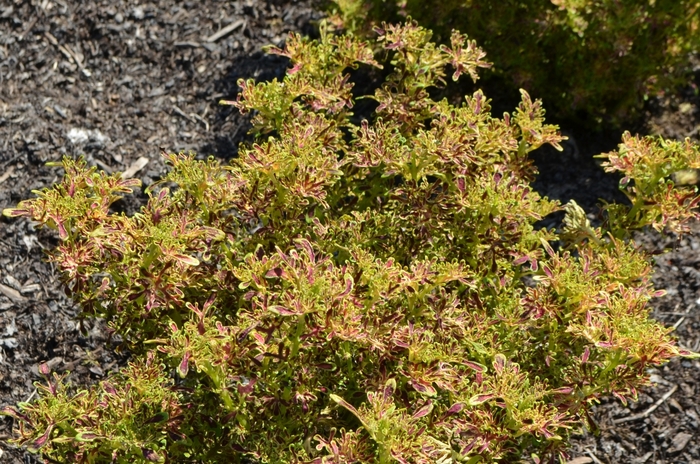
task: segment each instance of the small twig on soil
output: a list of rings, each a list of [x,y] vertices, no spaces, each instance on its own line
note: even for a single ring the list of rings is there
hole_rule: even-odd
[[[201,44],[197,42],[190,41],[187,41],[183,42],[175,42],[174,45],[176,47],[188,47],[197,48],[201,47]]]
[[[12,158],[2,163],[0,163],[0,168],[3,168],[8,165],[13,163],[21,157],[22,157],[22,154],[17,154],[19,155],[16,155]]]
[[[680,325],[684,322],[685,318],[685,316],[684,316],[680,318],[672,327],[674,331],[677,330]]]
[[[603,464],[602,461],[599,460],[591,450],[587,449],[586,448],[586,453],[588,454],[595,464]]]
[[[11,300],[18,303],[26,301],[26,298],[21,295],[18,291],[10,287],[0,284],[0,293],[1,293]]]
[[[45,32],[44,35],[50,43],[57,47],[62,54],[67,58],[70,63],[75,63],[81,70],[85,76],[90,77],[92,73],[87,69],[86,69],[82,61],[77,54],[72,51],[68,46],[64,46],[60,44],[56,38],[49,32]]]
[[[234,30],[243,25],[245,25],[245,20],[240,19],[227,26],[205,39],[205,41],[211,43],[215,42],[230,33]]]
[[[108,174],[112,174],[113,173],[113,169],[108,165],[100,160],[94,159],[95,164]]]
[[[196,119],[203,123],[205,126],[206,133],[207,132],[209,132],[209,123],[204,119],[200,116],[195,113],[190,113],[191,116]]]
[[[68,52],[73,58],[78,66],[86,77],[91,77],[91,73],[84,65],[82,60],[79,55],[74,52],[70,47],[66,45],[65,48]]]
[[[28,403],[37,393],[38,392],[36,388],[35,388],[33,392],[31,394],[24,402],[24,403]]]
[[[37,15],[31,22],[27,28],[25,28],[23,32],[19,35],[17,39],[18,41],[22,41],[27,34],[31,31],[36,24],[39,19]]]
[[[130,165],[130,167],[122,173],[121,177],[124,179],[127,179],[132,177],[149,163],[149,159],[145,157],[140,157]]]
[[[196,124],[196,120],[195,120],[176,105],[173,105],[173,110],[179,115],[188,120],[194,124]]]
[[[678,385],[674,384],[672,388],[666,393],[655,403],[645,411],[642,413],[629,416],[612,420],[613,424],[618,424],[636,420],[646,418],[670,397],[678,389]]]

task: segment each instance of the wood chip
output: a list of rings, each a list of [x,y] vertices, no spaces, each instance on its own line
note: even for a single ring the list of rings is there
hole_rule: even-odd
[[[668,450],[669,453],[676,453],[682,451],[686,446],[690,440],[694,435],[684,432],[679,432],[672,440],[672,446]]]
[[[653,455],[654,454],[651,450],[650,452],[648,452],[644,455],[640,457],[633,460],[632,463],[635,464],[643,464],[647,462]]]
[[[150,160],[145,157],[140,157],[130,165],[130,167],[121,174],[123,179],[134,177],[134,175],[142,169],[148,164]]]
[[[14,276],[8,274],[8,275],[5,276],[5,280],[8,285],[17,290],[21,289],[22,285]]]
[[[27,299],[21,295],[20,292],[10,287],[0,283],[0,293],[1,293],[13,301],[18,302],[23,302]]]
[[[190,116],[177,106],[173,104],[173,109],[175,113],[188,120],[194,124],[196,124],[196,121]]]
[[[38,291],[39,291],[43,288],[38,284],[30,284],[21,288],[20,292],[23,294],[28,293],[32,293]]]
[[[220,39],[227,35],[233,31],[237,28],[245,24],[245,20],[240,19],[223,28],[217,32],[205,39],[205,41],[210,43],[215,42]]]
[[[14,172],[14,166],[12,166],[0,176],[0,184],[2,183],[10,177]]]
[[[201,44],[197,42],[191,41],[185,41],[183,42],[175,42],[174,45],[175,47],[184,48],[186,47],[197,48],[201,47]]]

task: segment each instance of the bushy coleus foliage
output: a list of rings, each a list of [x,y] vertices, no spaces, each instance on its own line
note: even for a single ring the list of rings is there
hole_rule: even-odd
[[[468,34],[484,48],[494,63],[494,70],[499,83],[525,89],[544,100],[548,108],[559,116],[570,118],[574,117],[591,126],[620,124],[636,115],[646,99],[689,82],[689,55],[700,48],[700,3],[696,0],[655,0],[649,1],[627,0],[544,0],[532,1],[510,0],[442,0],[438,2],[414,0],[330,0],[337,19],[352,30],[369,32],[372,27],[392,18],[411,16],[423,26],[434,30],[440,43],[448,41],[453,28]]]
[[[429,91],[465,74],[476,80],[478,68],[488,66],[477,44],[454,32],[449,46],[434,46],[427,31],[412,23],[379,29],[380,56],[373,56],[374,44],[322,30],[318,41],[291,35],[284,49],[270,49],[293,63],[283,80],[259,83],[240,81],[242,92],[232,105],[252,114],[257,140],[228,165],[183,154],[164,154],[171,171],[148,191],[148,204],[132,217],[113,212],[109,206],[140,183],[88,168],[83,160],[63,159],[64,180],[4,213],[9,216],[25,216],[57,231],[61,241],[50,257],[62,273],[67,290],[82,308],[82,317],[104,317],[134,355],[130,365],[87,391],[73,391],[62,378],[42,366],[46,381],[37,400],[3,411],[16,419],[17,442],[41,453],[49,462],[356,463],[444,463],[511,462],[531,453],[535,460],[564,457],[568,436],[587,421],[590,406],[603,395],[631,398],[646,381],[645,370],[682,353],[665,328],[648,318],[648,300],[660,294],[651,287],[649,259],[628,242],[630,229],[644,225],[681,229],[698,199],[692,187],[677,190],[667,178],[671,171],[697,164],[697,148],[626,137],[619,152],[608,155],[608,168],[622,171],[634,207],[610,205],[607,225],[594,229],[574,202],[566,206],[566,222],[561,232],[535,227],[540,219],[563,208],[529,189],[535,173],[527,154],[543,144],[559,145],[558,128],[544,123],[544,109],[525,92],[515,112],[494,118],[487,98],[479,90],[458,104],[432,100]],[[371,95],[355,96],[347,70],[359,66],[379,67],[382,62],[391,70]],[[353,103],[359,98],[374,99],[378,105],[372,119],[352,122]]]

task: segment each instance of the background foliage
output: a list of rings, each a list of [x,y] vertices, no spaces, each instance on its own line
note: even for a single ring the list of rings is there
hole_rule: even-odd
[[[559,117],[572,118],[591,127],[598,127],[600,123],[618,125],[635,116],[646,98],[684,83],[690,68],[688,64],[689,54],[698,50],[700,43],[700,3],[696,0],[534,0],[530,1],[450,0],[435,2],[412,0],[332,0],[338,22],[359,34],[366,34],[383,21],[397,20],[410,16],[423,26],[434,31],[437,43],[447,43],[452,29],[460,30],[479,43],[494,63],[494,73],[490,75],[500,87],[524,88],[544,101],[547,107]]]

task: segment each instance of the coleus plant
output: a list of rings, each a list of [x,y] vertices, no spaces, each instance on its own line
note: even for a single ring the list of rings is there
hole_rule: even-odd
[[[555,0],[539,1],[503,0],[496,2],[489,0],[443,0],[438,3],[419,0],[332,0],[328,3],[336,22],[359,34],[367,33],[382,21],[410,16],[423,26],[434,30],[438,43],[447,43],[453,28],[468,34],[486,50],[494,64],[493,72],[486,76],[501,91],[522,87],[544,99],[551,113],[594,128],[609,128],[611,124],[621,126],[638,116],[645,101],[681,86],[692,85],[690,57],[700,47],[700,3],[696,0],[657,0],[640,2],[636,0]]]
[[[476,80],[478,68],[489,66],[480,47],[454,32],[449,46],[434,46],[426,29],[412,23],[382,26],[377,39],[384,51],[375,57],[372,44],[322,28],[319,41],[291,35],[283,49],[270,49],[293,63],[283,80],[259,83],[240,81],[242,91],[233,105],[252,114],[256,140],[227,165],[182,154],[164,154],[171,172],[147,190],[149,202],[133,217],[111,211],[110,205],[139,184],[66,157],[59,165],[66,171],[62,181],[3,213],[58,230],[60,243],[49,257],[60,268],[67,290],[82,308],[82,317],[104,317],[134,356],[130,365],[87,391],[74,392],[61,377],[41,366],[47,382],[37,400],[3,410],[16,419],[16,442],[41,453],[48,462],[357,463],[513,462],[529,454],[535,460],[566,458],[567,438],[589,420],[589,409],[601,396],[613,395],[625,401],[647,382],[646,369],[688,352],[677,347],[666,328],[648,318],[650,299],[661,294],[651,287],[649,258],[629,243],[628,231],[646,225],[677,227],[695,213],[696,191],[666,190],[666,166],[650,175],[632,157],[646,156],[662,165],[671,145],[627,137],[619,153],[608,154],[609,168],[625,171],[624,185],[637,206],[609,206],[609,222],[595,229],[574,202],[566,206],[566,220],[561,232],[537,227],[537,221],[563,207],[529,189],[535,173],[527,153],[548,142],[558,148],[558,128],[544,123],[544,109],[525,92],[513,114],[492,117],[489,101],[480,90],[456,104],[431,99],[430,90],[464,74]],[[370,95],[356,96],[347,70],[359,66],[378,67],[389,64],[388,77]],[[378,105],[372,119],[354,117],[351,109],[358,98],[374,99]],[[694,165],[697,148],[672,149],[675,170]]]

